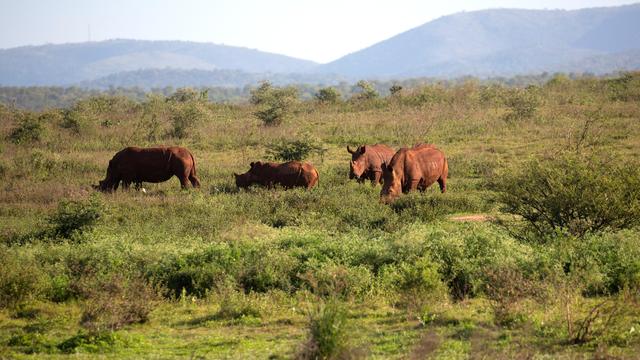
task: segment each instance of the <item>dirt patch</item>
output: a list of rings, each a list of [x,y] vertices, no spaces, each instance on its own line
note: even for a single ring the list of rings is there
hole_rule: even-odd
[[[482,214],[475,214],[471,215],[455,216],[448,218],[453,221],[466,222],[483,222],[490,221],[494,219],[494,217],[488,215]]]

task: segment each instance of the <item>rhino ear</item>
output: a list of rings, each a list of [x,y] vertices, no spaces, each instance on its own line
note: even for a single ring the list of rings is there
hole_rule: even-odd
[[[250,165],[251,169],[252,168],[254,167],[256,163],[255,162],[251,162]]]
[[[347,150],[349,153],[353,154],[356,152],[353,150],[347,145]]]

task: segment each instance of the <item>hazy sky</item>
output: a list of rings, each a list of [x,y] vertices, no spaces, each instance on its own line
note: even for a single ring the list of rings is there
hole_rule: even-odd
[[[90,39],[94,41],[117,38],[159,40],[187,40],[247,47],[326,63],[439,17],[457,12],[490,8],[571,9],[599,6],[612,6],[633,3],[639,1],[609,0],[448,0],[444,1],[412,0],[379,1],[375,0],[228,0],[101,0],[0,0],[0,48],[49,43],[82,42]]]

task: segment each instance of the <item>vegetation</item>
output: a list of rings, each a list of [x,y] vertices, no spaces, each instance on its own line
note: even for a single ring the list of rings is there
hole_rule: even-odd
[[[468,81],[457,84],[399,84],[403,90],[369,99],[348,97],[335,103],[291,98],[286,121],[271,127],[253,115],[269,106],[261,101],[227,104],[207,102],[201,89],[138,98],[104,95],[79,99],[65,108],[35,111],[0,106],[0,179],[0,264],[0,353],[7,357],[40,356],[116,357],[309,358],[491,358],[576,358],[603,357],[632,358],[640,351],[640,232],[638,228],[640,136],[637,72],[617,79],[559,76],[530,89]],[[379,203],[380,188],[348,180],[348,145],[378,142],[398,148],[420,142],[434,143],[447,154],[450,170],[447,194],[434,189],[405,195],[390,206]],[[143,184],[145,191],[94,192],[91,185],[103,178],[110,158],[126,145],[150,146],[161,143],[187,146],[195,156],[202,188],[181,192],[175,179],[159,184]],[[311,191],[255,188],[238,191],[232,174],[246,171],[251,160],[299,158],[312,162],[319,169],[321,183]],[[44,130],[36,141],[13,141],[11,134],[27,119],[37,119]],[[535,112],[519,114],[511,99],[533,93]],[[185,132],[176,132],[176,118],[197,119],[179,123]],[[265,89],[266,94],[284,90],[272,84]]]

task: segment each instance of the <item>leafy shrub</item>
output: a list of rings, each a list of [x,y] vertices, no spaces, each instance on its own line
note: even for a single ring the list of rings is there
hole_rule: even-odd
[[[507,213],[521,216],[524,221],[524,228],[515,222],[504,222],[523,238],[534,236],[541,241],[559,232],[565,232],[577,236],[581,236],[589,232],[599,232],[607,230],[618,230],[637,226],[640,222],[640,169],[636,166],[606,159],[589,158],[572,155],[566,155],[546,160],[531,160],[518,169],[509,169],[494,179],[492,184],[497,193],[497,199],[503,206],[502,210]]]
[[[0,308],[12,307],[26,300],[37,296],[41,293],[43,288],[42,273],[32,260],[24,257],[17,257],[15,252],[7,249],[0,249],[0,262],[3,268],[0,272]]]
[[[195,127],[206,119],[206,112],[202,104],[191,102],[183,103],[177,104],[171,108],[171,127],[169,135],[179,139],[185,138],[191,135]]]
[[[167,101],[174,102],[183,102],[204,101],[208,100],[208,90],[200,91],[200,92],[192,88],[178,88],[174,93],[167,97]]]
[[[606,81],[610,94],[610,98],[615,101],[640,101],[640,72],[628,72],[617,78],[611,79]]]
[[[379,94],[373,85],[369,81],[361,80],[356,83],[357,92],[354,98],[358,100],[371,100],[379,97]]]
[[[395,95],[399,94],[402,91],[403,87],[399,85],[395,84],[389,88],[389,91],[392,96]]]
[[[29,143],[42,140],[45,134],[45,128],[42,120],[34,114],[28,113],[20,113],[20,118],[17,123],[16,127],[12,129],[9,138],[13,143],[18,144]]]
[[[140,277],[127,278],[119,274],[112,274],[102,278],[91,278],[83,280],[82,287],[86,297],[83,308],[80,324],[92,333],[98,333],[117,330],[129,324],[146,322],[150,313],[154,308],[158,299],[158,291],[149,283]]]
[[[373,278],[371,272],[364,266],[354,266],[338,265],[331,262],[317,264],[308,264],[311,269],[299,276],[312,291],[315,294],[321,297],[347,300],[362,296],[371,291],[373,284]]]
[[[298,96],[297,91],[294,87],[278,88],[273,87],[271,83],[264,81],[258,88],[251,91],[250,103],[258,106],[261,108],[253,114],[267,126],[276,126],[282,123],[290,115],[293,104]]]
[[[318,102],[328,104],[332,104],[337,103],[341,96],[339,92],[336,88],[332,87],[327,87],[319,90],[314,96]]]
[[[214,316],[215,319],[224,320],[236,320],[248,317],[258,318],[262,315],[264,306],[255,295],[255,293],[245,294],[233,289],[225,289],[221,295],[220,307]]]
[[[104,211],[104,206],[98,197],[93,196],[87,201],[64,200],[60,202],[56,213],[49,217],[48,221],[52,226],[53,235],[59,237],[69,239],[76,233],[80,233],[93,227],[103,215]]]
[[[85,333],[81,331],[77,334],[67,339],[58,344],[57,347],[60,351],[67,354],[76,352],[80,349],[90,353],[102,353],[111,351],[115,346],[122,342],[122,341],[116,333],[110,331],[94,332]]]
[[[281,140],[268,145],[267,150],[267,157],[276,160],[289,161],[296,160],[300,161],[304,160],[314,153],[319,153],[324,149],[318,143],[307,135],[298,140]]]
[[[89,120],[86,115],[77,109],[71,109],[63,112],[63,116],[60,125],[62,128],[67,129],[77,135],[83,133],[89,126]]]
[[[348,314],[345,305],[334,300],[324,303],[320,303],[314,307],[309,317],[309,337],[297,357],[299,359],[332,359],[341,358],[341,355],[348,351],[348,343],[347,322]]]
[[[485,279],[484,293],[490,301],[494,312],[494,317],[497,323],[503,325],[507,325],[518,320],[518,315],[515,308],[518,302],[529,297],[534,297],[540,294],[541,290],[535,282],[527,278],[521,270],[512,265],[498,265],[490,268],[485,272],[486,280]]]
[[[533,118],[541,102],[540,98],[537,94],[534,87],[530,87],[526,89],[514,89],[509,92],[504,100],[504,102],[509,111],[505,116],[505,120],[510,121],[514,121]]]
[[[15,348],[19,351],[25,354],[50,353],[55,349],[55,345],[50,341],[43,335],[39,333],[35,332],[36,333],[27,332],[29,333],[21,333],[14,335],[8,340],[7,345],[11,347]]]
[[[427,299],[442,298],[445,287],[441,280],[437,265],[432,260],[423,257],[410,263],[403,262],[398,267],[399,278],[397,284],[397,290],[403,294],[407,301],[413,301],[417,299]]]

